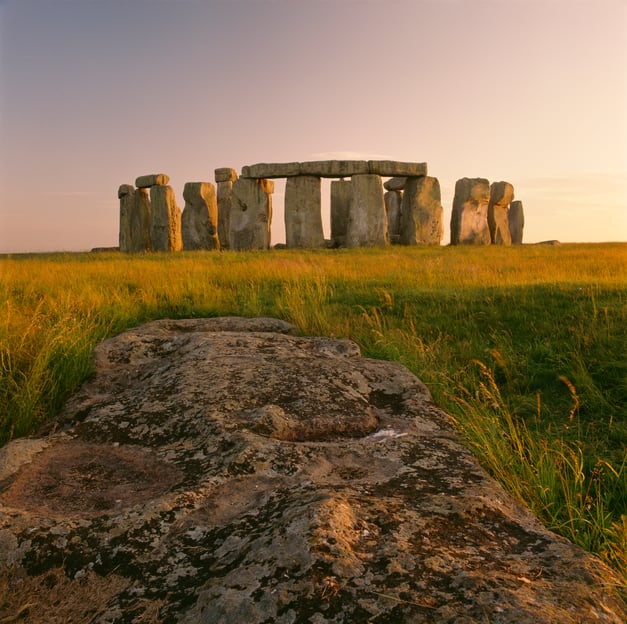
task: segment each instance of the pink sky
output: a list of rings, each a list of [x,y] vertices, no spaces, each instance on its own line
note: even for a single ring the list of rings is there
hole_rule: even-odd
[[[211,181],[217,167],[326,158],[385,158],[429,163],[429,173],[440,180],[446,221],[448,226],[455,182],[461,176],[511,181],[526,213],[525,241],[627,241],[627,1],[615,0],[0,0],[0,252],[79,250],[118,244],[118,186],[146,173],[168,173],[182,209],[182,188],[186,181]],[[276,185],[273,242],[283,241],[281,184]]]

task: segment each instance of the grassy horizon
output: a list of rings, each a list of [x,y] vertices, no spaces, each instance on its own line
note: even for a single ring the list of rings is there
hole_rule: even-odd
[[[113,252],[6,256],[0,259],[0,443],[30,433],[57,413],[64,401],[92,372],[92,349],[99,341],[152,319],[234,315],[278,317],[294,323],[306,335],[323,335],[355,339],[365,356],[400,361],[427,384],[439,406],[449,413],[478,460],[511,492],[530,507],[548,527],[597,554],[627,575],[627,493],[625,455],[627,444],[627,365],[624,354],[627,340],[627,243],[500,247],[430,247],[252,252],[189,252],[129,256]]]

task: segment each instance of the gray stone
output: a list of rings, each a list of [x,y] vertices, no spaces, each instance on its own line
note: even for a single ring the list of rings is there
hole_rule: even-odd
[[[124,184],[119,187],[118,192],[118,196],[120,204],[119,221],[119,249],[123,252],[128,252],[132,251],[132,235],[131,222],[135,198],[134,200],[135,189],[132,185]]]
[[[321,178],[313,176],[294,176],[287,179],[285,190],[284,217],[285,221],[286,243],[288,248],[315,248],[324,246],[324,237],[321,213]]]
[[[523,240],[524,220],[523,202],[519,200],[511,202],[508,215],[508,220],[512,244],[522,244]]]
[[[380,176],[372,174],[365,174],[361,175],[353,175],[351,179],[351,201],[347,226],[346,247],[381,246],[389,243],[387,227],[387,220],[383,195],[383,189]]]
[[[352,185],[350,180],[335,180],[331,182],[330,217],[332,247],[341,247],[346,245],[346,237],[352,192]]]
[[[130,221],[131,223],[130,252],[144,252],[152,250],[151,226],[152,222],[152,211],[150,199],[148,192],[145,188],[138,188],[135,192]]]
[[[401,222],[402,198],[402,191],[387,191],[384,195],[384,199],[386,211],[388,231],[388,235],[391,242],[396,243],[400,242]]]
[[[237,178],[237,174],[235,170],[231,168],[218,168],[214,170],[215,183],[226,182],[234,182]]]
[[[514,200],[514,188],[510,183],[503,181],[498,182],[493,182],[490,187],[490,199],[488,209],[488,222],[492,244],[506,245],[507,246],[512,244],[508,218],[509,205]]]
[[[218,236],[218,210],[214,185],[208,182],[187,182],[184,187],[183,196],[185,203],[181,219],[183,249],[188,250],[209,250],[220,249],[220,244]]]
[[[239,177],[232,185],[232,201],[230,213],[229,236],[229,250],[267,249],[270,247],[270,233],[272,213],[272,202],[271,193],[274,187],[272,181]]]
[[[405,177],[393,177],[386,181],[383,185],[386,190],[391,191],[402,191],[405,186],[407,178]]]
[[[218,218],[218,236],[221,249],[229,249],[229,244],[230,217],[232,205],[232,192],[233,182],[229,181],[217,182],[217,196]]]
[[[401,228],[400,240],[401,244],[408,245],[424,244],[429,245],[440,245],[443,234],[443,208],[441,202],[440,184],[437,178],[425,176],[417,178],[408,177],[403,196]]]
[[[388,161],[373,161],[368,161],[369,173],[386,177],[389,176],[397,177],[407,176],[418,177],[427,175],[427,164],[423,163]]]
[[[490,192],[489,180],[480,178],[462,178],[456,182],[451,219],[451,244],[490,244],[491,240],[487,217]]]
[[[300,163],[300,171],[301,175],[310,175],[325,178],[342,178],[360,174],[368,174],[369,170],[367,161],[350,160],[328,160],[326,161],[309,161]]]
[[[20,446],[17,440],[0,449],[0,618],[11,622],[28,604],[28,622],[144,622],[215,623],[492,622],[500,624],[619,623],[627,621],[627,611],[617,594],[625,581],[594,557],[542,527],[530,513],[495,483],[461,442],[448,416],[435,406],[425,386],[401,364],[362,358],[351,341],[290,335],[296,328],[275,319],[222,319],[158,320],[110,339],[96,348],[94,377],[66,404],[47,437]]]
[[[154,186],[164,186],[168,184],[169,180],[169,176],[165,174],[151,174],[138,177],[135,182],[136,188],[148,188]]]
[[[181,217],[181,212],[176,203],[175,196],[172,187],[166,186],[158,185],[150,187],[150,198],[152,209],[151,238],[153,251],[163,251],[168,252],[182,250]]]
[[[292,162],[290,163],[260,163],[243,167],[241,177],[258,179],[281,178],[300,175],[300,166],[298,162]]]

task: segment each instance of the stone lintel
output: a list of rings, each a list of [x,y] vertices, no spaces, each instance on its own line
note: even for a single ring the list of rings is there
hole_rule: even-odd
[[[216,183],[223,182],[231,182],[237,180],[237,173],[233,168],[218,168],[214,170],[214,174]]]
[[[252,165],[243,167],[241,177],[248,178],[264,179],[273,178],[282,178],[300,175],[300,166],[298,162],[293,162],[289,163],[259,163]]]
[[[329,160],[325,161],[309,161],[300,163],[300,174],[326,178],[341,178],[348,177],[359,174],[368,174],[369,170],[367,161],[349,160]]]
[[[404,162],[390,161],[368,161],[369,173],[382,176],[403,177],[421,177],[427,175],[427,163]]]
[[[162,174],[152,174],[141,176],[136,179],[135,184],[137,188],[148,188],[154,186],[166,186],[170,179],[168,175],[160,173]]]

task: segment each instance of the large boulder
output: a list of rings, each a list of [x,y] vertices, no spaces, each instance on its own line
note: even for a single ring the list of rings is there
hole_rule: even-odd
[[[325,243],[323,229],[321,211],[321,178],[314,176],[302,176],[287,177],[285,189],[284,210],[284,218],[287,248],[312,248],[323,247]]]
[[[400,243],[406,245],[424,244],[429,245],[440,245],[443,234],[443,208],[441,202],[441,193],[438,178],[425,176],[423,177],[408,177],[403,195],[402,216],[400,230]]]
[[[371,174],[361,174],[351,176],[351,200],[347,224],[346,241],[346,247],[361,247],[382,246],[389,243],[387,223],[382,182],[379,175]]]
[[[212,250],[221,248],[218,236],[218,210],[215,189],[214,185],[208,182],[187,182],[184,187],[183,196],[185,203],[181,218],[183,247],[186,250]]]
[[[220,318],[153,322],[110,339],[96,349],[96,375],[65,406],[47,436],[11,442],[0,451],[0,621],[125,623],[132,622],[228,623],[483,622],[530,624],[565,622],[623,623],[627,612],[612,590],[622,581],[597,559],[548,531],[490,478],[461,443],[446,415],[434,405],[425,386],[400,364],[362,358],[351,341],[291,336],[292,326],[274,319]]]
[[[272,200],[271,194],[274,188],[274,183],[268,180],[241,177],[232,183],[231,194],[231,205],[229,215],[228,248],[234,250],[269,249],[271,236]]]
[[[514,198],[514,188],[512,184],[504,181],[493,182],[490,187],[490,199],[488,207],[488,222],[492,244],[504,245],[508,246],[512,244],[509,223],[509,207]]]
[[[524,218],[523,203],[519,199],[511,202],[508,215],[508,221],[512,244],[522,244],[523,240],[524,222]]]
[[[490,187],[488,179],[478,178],[462,178],[456,182],[450,226],[451,244],[490,244],[491,240],[487,217],[490,194]]]
[[[179,251],[183,248],[181,226],[181,209],[177,206],[174,192],[171,186],[157,185],[150,187],[150,200],[152,209],[151,238],[153,251]]]

